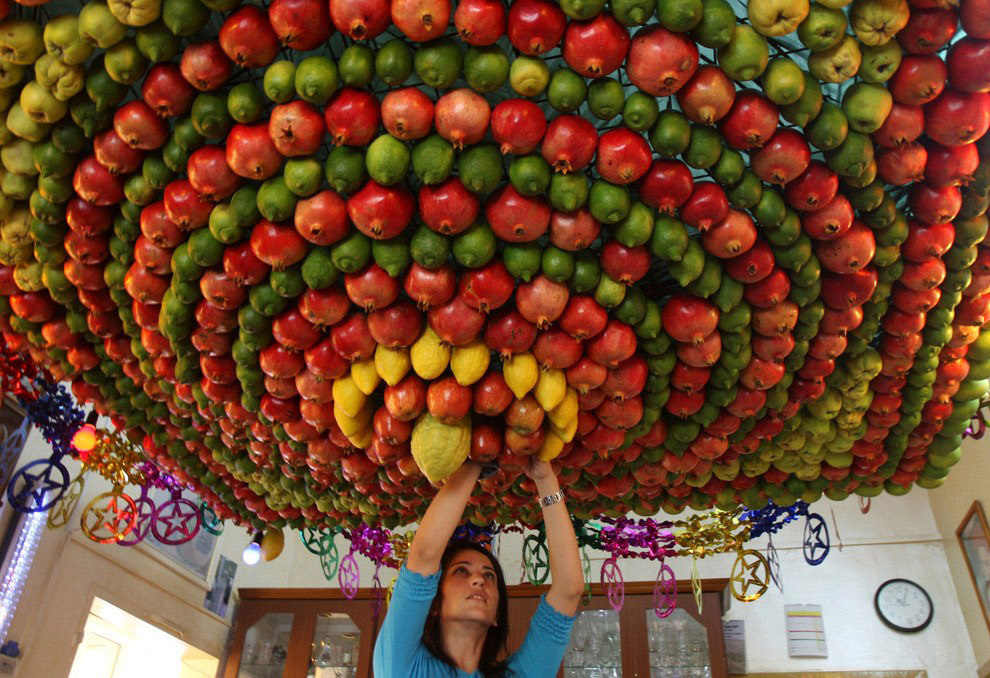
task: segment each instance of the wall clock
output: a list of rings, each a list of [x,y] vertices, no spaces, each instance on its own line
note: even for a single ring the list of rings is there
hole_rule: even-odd
[[[923,587],[910,580],[895,578],[884,582],[876,591],[874,603],[877,614],[888,627],[901,632],[911,633],[920,631],[929,625],[933,617],[934,607],[931,599]]]

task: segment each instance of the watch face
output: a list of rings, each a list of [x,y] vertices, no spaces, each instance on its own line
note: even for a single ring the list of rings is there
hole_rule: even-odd
[[[892,579],[880,586],[875,597],[875,607],[882,620],[889,626],[896,630],[908,632],[919,631],[929,624],[933,615],[933,605],[931,599],[922,587],[915,583],[904,579]]]

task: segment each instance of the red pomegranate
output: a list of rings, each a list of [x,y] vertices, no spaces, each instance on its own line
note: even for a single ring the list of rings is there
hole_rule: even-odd
[[[930,140],[926,143],[927,155],[927,161],[925,167],[925,179],[931,186],[940,187],[964,185],[968,183],[978,167],[980,161],[979,154],[975,144],[947,147]]]
[[[348,87],[344,87],[331,98],[323,112],[327,131],[335,145],[342,145],[360,147],[368,145],[376,136],[381,119],[379,100],[370,91]]]
[[[800,133],[790,129],[784,128],[779,130],[757,151],[751,154],[751,166],[754,173],[768,183],[784,185],[800,176],[808,167],[811,161],[809,144]]]
[[[893,147],[916,140],[924,132],[924,109],[919,105],[905,105],[895,101],[892,105],[891,112],[880,128],[871,134],[871,138],[875,144],[884,147]]]
[[[915,217],[921,221],[929,223],[940,223],[952,221],[960,211],[962,203],[962,198],[959,189],[954,186],[934,187],[926,183],[917,183],[912,186],[909,196],[909,203]]]
[[[616,319],[610,319],[604,330],[593,337],[585,341],[585,353],[587,357],[602,365],[609,367],[615,367],[625,360],[632,356],[636,349],[636,334],[630,326]]]
[[[876,244],[872,229],[859,220],[854,221],[850,229],[839,237],[824,241],[816,241],[815,246],[815,252],[823,268],[842,274],[852,273],[861,270],[871,261],[876,250]]]
[[[786,185],[785,196],[789,205],[795,209],[804,212],[811,212],[819,209],[830,203],[836,196],[838,192],[838,176],[825,163],[818,161],[813,161],[801,175]]]
[[[270,64],[278,54],[280,46],[279,39],[272,27],[266,11],[255,5],[242,5],[229,15],[224,21],[219,32],[219,43],[227,57],[242,68],[261,68]]]
[[[747,150],[760,147],[773,136],[777,128],[779,112],[776,105],[763,95],[753,90],[745,90],[738,94],[728,114],[718,122],[719,132],[730,146],[738,150]]]
[[[458,296],[454,296],[450,301],[443,305],[431,307],[428,313],[428,321],[431,327],[444,342],[453,346],[462,346],[468,344],[480,335],[486,320],[486,315],[479,310],[473,308],[467,304]]]
[[[693,77],[675,95],[684,115],[694,122],[710,125],[725,117],[733,106],[736,95],[734,83],[719,66],[705,65],[698,68]]]
[[[515,281],[500,259],[494,258],[482,268],[465,270],[461,273],[458,285],[458,295],[471,307],[487,313],[500,307],[509,300],[514,289]]]
[[[940,257],[953,245],[955,230],[952,224],[947,222],[934,224],[930,224],[911,219],[909,223],[908,237],[901,246],[901,254],[910,261],[921,262],[933,257]]]
[[[938,57],[934,55],[905,55],[899,67],[887,84],[894,101],[909,106],[922,105],[934,100],[943,92],[947,77],[947,69],[944,62]]]
[[[521,283],[516,290],[515,303],[521,315],[542,330],[547,329],[551,323],[557,320],[563,312],[569,297],[569,291],[566,284],[552,281],[542,274],[529,281]]]
[[[601,224],[594,218],[589,210],[583,207],[570,213],[553,209],[549,226],[551,243],[557,247],[569,251],[577,251],[589,247],[598,237],[601,231]]]
[[[206,145],[192,152],[187,163],[187,175],[192,186],[205,199],[212,202],[218,202],[228,198],[241,186],[241,178],[231,170],[226,161],[225,149],[218,145]]]
[[[529,350],[537,337],[537,329],[535,324],[525,319],[519,311],[510,304],[501,308],[491,315],[485,327],[484,338],[485,344],[492,350],[499,353],[505,360],[515,354]]]
[[[876,270],[868,266],[854,273],[846,274],[839,274],[828,271],[822,273],[822,292],[821,297],[826,305],[837,310],[845,310],[855,306],[860,306],[869,300],[876,288],[878,281],[878,276]]]
[[[305,156],[313,154],[322,143],[326,131],[323,116],[310,104],[301,100],[295,100],[289,103],[275,106],[270,115],[268,130],[273,143],[280,154],[287,157]]]
[[[694,42],[686,33],[674,33],[656,24],[638,29],[631,42],[626,63],[626,71],[631,82],[642,90],[654,96],[669,96],[676,93],[693,75],[698,65],[699,54]]]
[[[638,180],[650,169],[652,158],[652,152],[646,140],[639,134],[626,127],[618,127],[604,133],[598,140],[596,162],[595,168],[601,177],[607,181],[617,184],[627,184]]]
[[[689,199],[694,189],[693,173],[684,163],[674,160],[656,159],[639,183],[639,190],[640,200],[663,213],[672,215],[676,213],[678,208]]]
[[[506,11],[504,3],[498,0],[464,0],[458,4],[453,17],[455,27],[462,40],[468,44],[476,46],[482,46],[494,44],[505,32],[506,24]]]
[[[399,282],[374,262],[370,262],[363,270],[353,273],[349,273],[344,276],[344,284],[347,295],[352,302],[369,313],[377,308],[383,308],[391,304],[399,295]]]
[[[925,133],[935,141],[946,146],[954,146],[973,142],[985,135],[990,127],[990,92],[965,92],[949,89],[944,92],[933,102],[925,106]]]
[[[596,302],[593,297],[584,295],[571,295],[561,316],[559,322],[560,327],[572,337],[580,341],[596,335],[605,328],[608,318],[607,311]]]
[[[479,202],[475,194],[468,190],[457,177],[452,177],[437,185],[425,185],[420,188],[418,197],[420,218],[430,229],[445,235],[455,235],[467,229],[477,218],[479,210]]]
[[[371,312],[368,317],[368,328],[372,336],[378,344],[391,348],[403,348],[412,345],[419,336],[422,324],[422,315],[411,301],[399,300],[388,306]]]
[[[169,133],[168,124],[156,115],[156,110],[145,101],[135,100],[123,105],[115,112],[113,120],[113,127],[116,132],[127,145],[134,149],[143,150],[152,150],[163,146],[168,139]],[[192,90],[180,76],[167,79],[167,87],[176,87],[179,91],[176,96],[181,100],[183,87]],[[161,86],[166,86],[164,81]]]
[[[550,122],[541,144],[541,153],[544,159],[557,171],[565,174],[569,172],[581,170],[589,164],[594,157],[598,142],[597,132],[592,124],[580,115],[559,115]]]
[[[484,138],[490,121],[491,109],[487,101],[479,94],[468,88],[462,88],[447,92],[438,99],[435,108],[434,123],[438,133],[458,149],[477,143]]]
[[[724,271],[734,279],[743,283],[754,283],[766,277],[773,270],[775,263],[773,250],[765,240],[758,239],[754,245],[746,252],[723,262]]]
[[[716,330],[707,335],[700,343],[677,343],[675,349],[679,360],[693,367],[712,367],[717,363],[721,355],[721,334]]]
[[[598,78],[608,75],[621,66],[629,50],[630,42],[629,35],[625,27],[613,18],[609,12],[600,12],[593,18],[586,20],[577,20],[569,22],[563,37],[563,56],[568,65],[579,74],[585,77]]]
[[[947,55],[948,79],[950,86],[955,89],[968,92],[985,92],[990,91],[990,69],[986,69],[986,64],[990,62],[990,41],[966,37],[953,44]]]
[[[388,28],[390,21],[390,3],[386,0],[330,0],[329,5],[331,19],[337,30],[355,40],[371,40],[379,35]]]
[[[680,206],[678,213],[680,218],[684,223],[704,232],[714,224],[720,222],[728,216],[729,206],[728,199],[722,187],[712,182],[696,182],[688,200]]]
[[[414,42],[423,42],[436,38],[441,37],[446,29],[451,17],[451,5],[449,0],[392,0],[390,9],[392,22],[404,35]]]
[[[414,261],[406,273],[403,282],[403,288],[406,293],[417,305],[421,310],[425,311],[432,307],[444,304],[452,298],[456,291],[457,275],[449,266],[443,266],[432,270],[421,266]]]
[[[948,43],[957,31],[957,17],[956,10],[945,8],[919,9],[915,8],[911,11],[908,23],[897,33],[896,39],[907,54],[932,54]]]
[[[508,242],[529,242],[535,240],[545,233],[549,225],[551,214],[551,210],[545,199],[540,196],[529,197],[521,195],[509,183],[491,195],[485,207],[486,218],[497,237]]]
[[[664,305],[662,311],[662,323],[666,332],[676,341],[699,344],[716,329],[719,318],[718,309],[708,301],[692,295],[678,292],[674,294]]]
[[[566,375],[568,385],[584,395],[600,387],[607,377],[608,371],[605,366],[585,356],[567,370]]]
[[[233,68],[233,63],[227,58],[217,39],[188,45],[183,50],[180,62],[180,71],[187,82],[199,91],[211,91],[219,88],[230,78]]]
[[[412,220],[415,208],[415,200],[410,190],[403,185],[383,186],[372,180],[368,180],[363,187],[347,199],[347,211],[351,221],[357,229],[369,237],[380,240],[392,238],[400,234]]]
[[[702,231],[702,243],[706,251],[720,258],[730,259],[746,252],[755,244],[757,235],[756,227],[751,217],[745,211],[730,208],[725,219],[706,230]]]
[[[272,0],[268,8],[268,18],[275,33],[283,46],[300,51],[308,51],[317,48],[329,39],[334,30],[329,11],[330,3],[320,0]]]
[[[348,233],[350,226],[347,216],[346,201],[333,190],[323,190],[308,198],[297,202],[294,214],[294,224],[298,233],[308,241],[316,245],[330,245],[344,238]]]
[[[776,267],[771,273],[759,281],[745,285],[744,298],[751,305],[757,308],[769,308],[779,303],[788,297],[791,289],[790,279],[782,268]]]
[[[918,142],[913,142],[890,148],[883,148],[877,153],[878,177],[886,183],[896,186],[901,186],[923,180],[928,155],[924,146]]]
[[[169,117],[185,115],[190,111],[197,90],[185,80],[177,63],[158,63],[149,69],[142,84],[141,97],[160,117]],[[125,108],[130,104],[125,104],[121,109]]]
[[[541,109],[534,103],[525,99],[514,98],[502,101],[492,110],[490,122],[493,137],[503,154],[525,155],[531,153],[539,144],[546,133],[547,121]]]
[[[232,171],[239,176],[253,180],[262,181],[272,176],[279,170],[283,159],[270,137],[267,124],[260,123],[253,125],[235,124],[225,140],[227,163]]]
[[[251,251],[257,259],[267,264],[276,270],[282,270],[302,260],[309,251],[309,246],[291,225],[280,223],[274,223],[262,218],[256,224],[250,235],[250,243]]]
[[[568,19],[557,3],[546,0],[518,0],[510,4],[507,25],[507,34],[513,47],[527,55],[536,56],[558,46],[564,34]]]
[[[406,87],[397,90],[389,91],[382,100],[381,107],[381,118],[386,129],[392,136],[405,141],[418,139],[427,136],[432,128],[434,116],[434,103],[419,87]]]
[[[801,215],[802,230],[810,237],[817,240],[829,240],[840,236],[849,230],[853,222],[853,208],[848,198],[839,193],[822,208],[811,212],[806,212]]]
[[[579,361],[583,354],[583,347],[580,341],[576,340],[559,328],[551,328],[545,331],[538,333],[536,339],[531,348],[533,355],[543,369],[568,369]]]

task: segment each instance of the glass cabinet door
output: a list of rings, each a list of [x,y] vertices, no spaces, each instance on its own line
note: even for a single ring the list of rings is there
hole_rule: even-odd
[[[658,618],[652,608],[645,611],[650,655],[651,678],[711,678],[711,669],[707,631],[701,623],[682,608],[675,609],[671,615],[665,618]]]
[[[268,613],[263,616],[247,630],[237,678],[281,678],[289,651],[289,643],[294,617],[293,613]]]
[[[618,610],[585,610],[578,614],[573,626],[570,642],[565,654],[563,665],[563,678],[620,678],[622,674],[622,663],[620,633],[620,618]]]
[[[359,661],[360,639],[361,631],[347,613],[334,612],[332,613],[321,613],[317,616],[312,643],[310,662],[307,678],[355,678]]]

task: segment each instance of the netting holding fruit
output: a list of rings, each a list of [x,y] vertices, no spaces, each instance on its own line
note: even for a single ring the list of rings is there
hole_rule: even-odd
[[[14,5],[0,27],[0,214],[0,328],[8,348],[29,353],[206,500],[219,517],[252,524],[335,525],[414,523],[438,482],[468,458],[499,464],[470,501],[476,523],[538,521],[531,484],[521,472],[530,454],[552,460],[578,517],[816,500],[940,485],[990,384],[990,249],[983,249],[990,189],[990,5],[986,0],[819,0],[608,0],[359,0],[273,0],[267,7],[230,0],[92,0],[78,10],[58,1]]]

